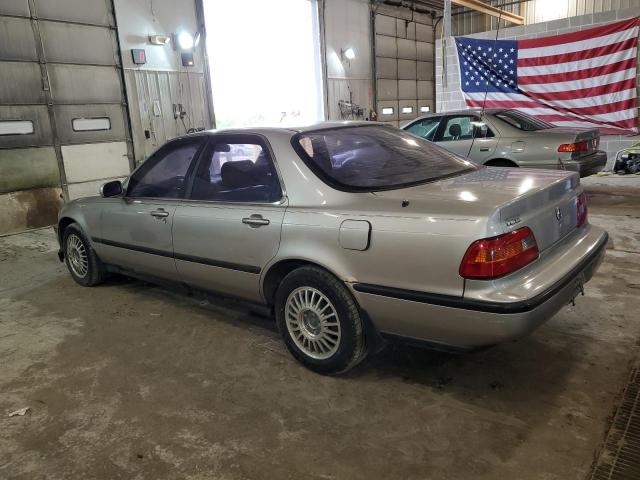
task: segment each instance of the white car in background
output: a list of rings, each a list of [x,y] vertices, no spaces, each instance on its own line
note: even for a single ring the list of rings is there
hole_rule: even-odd
[[[402,129],[433,142],[456,154],[466,157],[477,163],[492,166],[539,168],[575,171],[583,177],[597,173],[605,166],[607,158],[606,152],[599,150],[600,136],[598,129],[585,129],[569,127],[558,127],[516,110],[504,109],[487,109],[483,110],[463,110],[422,116],[402,127]]]

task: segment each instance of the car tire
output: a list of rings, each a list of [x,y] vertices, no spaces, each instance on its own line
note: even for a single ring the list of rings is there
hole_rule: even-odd
[[[488,162],[487,162],[486,166],[497,167],[505,167],[516,168],[519,166],[516,164],[508,160],[504,160],[498,159],[500,160],[495,160]]]
[[[275,296],[275,311],[278,328],[288,349],[295,358],[310,370],[323,374],[339,374],[353,368],[365,358],[367,352],[363,324],[358,305],[346,286],[329,272],[315,266],[305,266],[292,271],[281,281]]]
[[[80,285],[89,287],[97,285],[102,282],[107,276],[107,272],[103,264],[93,249],[85,234],[77,224],[73,223],[65,228],[63,234],[63,250],[66,265],[73,279]]]

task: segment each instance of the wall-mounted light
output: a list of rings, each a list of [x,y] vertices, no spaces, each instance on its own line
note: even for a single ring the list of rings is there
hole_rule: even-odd
[[[430,107],[428,106],[421,106],[420,108],[420,112],[423,113],[429,113],[430,111]]]
[[[167,45],[170,41],[171,40],[170,36],[164,35],[149,35],[148,40],[150,44],[155,45]]]
[[[405,114],[409,114],[413,113],[413,107],[411,106],[406,106],[402,107],[402,113]]]
[[[355,59],[355,52],[353,48],[349,47],[343,49],[341,49],[340,54],[342,62],[345,63],[345,62],[350,64],[351,60]]]
[[[179,32],[176,37],[177,37],[177,42],[180,49],[185,50],[191,50],[195,44],[194,37],[191,33],[185,31]]]
[[[385,107],[383,108],[382,109],[382,114],[385,115],[393,115],[394,111],[393,107]]]

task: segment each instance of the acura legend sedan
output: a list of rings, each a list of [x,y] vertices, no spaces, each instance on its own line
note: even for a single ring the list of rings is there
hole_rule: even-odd
[[[402,127],[406,131],[436,143],[450,151],[478,163],[488,166],[538,168],[575,171],[582,177],[597,173],[605,166],[607,159],[606,152],[599,150],[600,136],[598,129],[591,129],[571,127],[558,127],[516,110],[508,109],[487,109],[483,111],[477,110],[467,110],[425,115]]]
[[[320,373],[339,373],[350,369],[392,336],[440,349],[466,351],[523,337],[576,298],[603,259],[608,233],[588,223],[585,197],[576,172],[491,168],[476,165],[432,143],[386,125],[368,122],[340,122],[295,129],[263,128],[201,132],[172,140],[155,152],[124,181],[110,181],[101,187],[101,196],[75,200],[63,206],[57,227],[60,253],[76,283],[95,286],[110,272],[231,296],[270,307],[287,348],[304,365]]]

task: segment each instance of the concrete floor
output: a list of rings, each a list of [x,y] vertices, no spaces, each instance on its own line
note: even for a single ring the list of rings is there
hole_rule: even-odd
[[[619,215],[619,209],[592,207],[591,222],[607,227],[613,238],[604,264],[574,308],[569,306],[529,338],[472,355],[454,356],[396,345],[369,359],[347,376],[331,379],[308,372],[289,357],[270,322],[237,305],[185,297],[136,281],[119,278],[95,289],[77,286],[56,259],[54,238],[50,229],[0,239],[0,479],[103,479],[306,479],[584,479],[605,433],[607,425],[632,363],[638,355],[640,335],[640,222],[637,214]],[[27,406],[32,409],[24,416],[8,417],[9,412]]]

